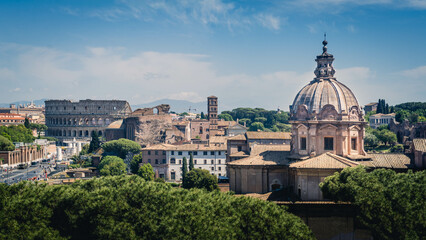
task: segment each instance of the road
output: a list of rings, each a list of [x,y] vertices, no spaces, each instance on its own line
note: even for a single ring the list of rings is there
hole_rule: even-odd
[[[34,166],[35,165],[33,165],[25,169],[13,169],[8,171],[8,172],[3,169],[3,170],[0,174],[0,182],[3,183],[11,184],[26,180],[35,178],[36,179],[40,180],[45,179],[46,175],[45,172],[49,173],[53,170],[48,163],[40,163]]]

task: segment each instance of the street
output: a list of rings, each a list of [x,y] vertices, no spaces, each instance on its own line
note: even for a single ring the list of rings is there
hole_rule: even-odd
[[[39,163],[36,165],[32,165],[25,169],[14,169],[7,171],[3,169],[0,174],[0,182],[3,183],[11,184],[20,182],[20,181],[36,179],[34,180],[41,180],[46,178],[46,174],[45,173],[49,174],[53,169],[54,168],[51,168],[49,163]]]

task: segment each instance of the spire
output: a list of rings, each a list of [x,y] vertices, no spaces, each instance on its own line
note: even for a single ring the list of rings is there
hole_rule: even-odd
[[[318,55],[315,61],[317,62],[317,67],[314,72],[317,78],[321,79],[326,78],[333,78],[335,73],[335,71],[332,65],[334,59],[333,55],[327,52],[327,45],[328,43],[326,39],[326,33],[324,33],[324,39],[322,43],[323,45],[323,53],[320,55]]]

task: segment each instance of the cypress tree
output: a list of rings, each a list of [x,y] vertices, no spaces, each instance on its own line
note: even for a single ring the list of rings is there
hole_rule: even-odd
[[[28,118],[25,118],[24,126],[28,129],[30,128],[30,123]]]
[[[187,161],[186,157],[183,157],[182,166],[182,179],[183,183],[185,181],[185,177],[188,170]]]
[[[91,153],[98,149],[100,146],[100,142],[98,134],[96,131],[92,131],[92,139],[89,146],[88,152]]]
[[[193,170],[194,168],[193,155],[191,151],[190,155],[189,164],[189,171]]]
[[[389,106],[386,102],[385,109],[385,114],[389,114]]]

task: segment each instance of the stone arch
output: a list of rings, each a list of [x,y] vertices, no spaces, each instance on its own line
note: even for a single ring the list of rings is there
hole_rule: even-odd
[[[89,137],[89,131],[87,129],[85,132],[85,137]]]
[[[84,119],[84,124],[87,125],[89,125],[89,119],[87,118]]]
[[[160,112],[158,108],[156,107],[155,107],[151,110],[153,111],[153,115],[159,115],[159,111]]]
[[[91,125],[97,125],[96,117],[95,119],[94,116],[91,120]]]
[[[97,120],[99,126],[100,124],[101,126],[105,123],[104,122],[102,118],[98,118],[98,122]]]
[[[98,131],[98,136],[102,136],[103,135],[101,130]]]
[[[75,129],[73,132],[73,136],[76,137],[77,135],[77,131]]]
[[[112,121],[108,118],[106,118],[105,121],[105,125],[107,125],[108,126],[111,122]]]

